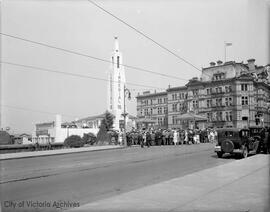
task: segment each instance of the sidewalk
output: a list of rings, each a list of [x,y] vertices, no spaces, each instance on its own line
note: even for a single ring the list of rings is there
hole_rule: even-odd
[[[109,145],[107,146],[95,146],[76,148],[63,149],[53,150],[36,151],[28,152],[8,153],[0,155],[0,160],[6,160],[24,158],[38,157],[45,156],[56,155],[67,154],[84,152],[93,151],[109,150],[114,149],[118,149],[123,148],[123,146],[117,145]]]
[[[69,211],[88,211],[103,212],[107,211],[113,212],[146,211],[160,212],[200,211],[243,211],[255,212],[262,211],[270,211],[269,204],[269,163],[270,155],[259,155],[251,156],[245,159],[238,160],[181,177],[125,193],[106,199],[84,205]]]

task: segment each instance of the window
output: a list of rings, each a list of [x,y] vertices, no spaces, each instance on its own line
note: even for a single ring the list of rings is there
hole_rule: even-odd
[[[248,105],[248,96],[242,96],[242,105]]]
[[[225,100],[225,105],[228,106],[232,106],[232,97],[226,97]]]
[[[160,117],[158,119],[158,124],[159,126],[163,125],[163,119],[164,118]]]
[[[248,89],[248,85],[246,84],[241,84],[241,91],[247,91]]]
[[[226,93],[230,93],[232,91],[232,87],[230,86],[225,86],[225,91]]]
[[[223,116],[222,118],[222,112],[220,111],[218,112],[217,113],[217,119],[218,121],[222,121]]]
[[[207,108],[213,107],[212,106],[212,99],[208,99],[207,102]]]
[[[163,109],[165,115],[167,112],[167,108],[165,107]]]
[[[229,106],[229,102],[227,96],[225,99],[225,106]]]
[[[229,112],[225,112],[225,120],[228,121],[229,121]]]
[[[158,107],[158,114],[162,114],[162,108],[160,107]]]
[[[177,124],[177,121],[176,116],[172,116],[172,124]]]
[[[229,97],[229,106],[232,106],[233,105],[232,101],[232,97]]]
[[[121,57],[117,56],[117,68],[121,67],[120,66],[120,58]]]
[[[208,121],[212,121],[212,113],[207,113],[207,119]]]
[[[200,90],[196,89],[191,92],[193,92],[193,96],[198,96],[199,92],[199,91]]]
[[[177,100],[177,94],[175,93],[176,94],[172,94],[172,100]]]
[[[216,101],[216,106],[222,106],[222,98],[217,98]]]
[[[153,112],[153,109],[151,107],[150,109],[150,113],[152,116]]]
[[[219,89],[219,93],[222,93],[222,87],[217,88]]]
[[[210,95],[211,94],[211,90],[213,89],[209,88],[207,90],[207,95]]]
[[[213,76],[213,80],[216,80],[214,81],[225,79],[225,74],[223,73],[217,73],[219,74],[214,74]]]
[[[232,121],[232,112],[231,111],[229,112],[225,112],[225,120],[228,121]]]
[[[172,111],[175,112],[177,111],[177,104],[172,104]]]
[[[198,108],[198,100],[194,100],[192,101],[193,107],[194,108]]]

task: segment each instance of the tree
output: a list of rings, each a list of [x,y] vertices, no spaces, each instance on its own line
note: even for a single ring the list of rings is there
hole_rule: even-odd
[[[105,112],[105,116],[101,123],[99,131],[97,135],[97,140],[98,144],[110,143],[110,136],[108,132],[113,126],[113,123],[114,115],[107,111]]]
[[[112,114],[108,111],[106,111],[105,114],[105,116],[103,120],[102,121],[105,126],[108,132],[113,126],[113,123],[114,115]]]

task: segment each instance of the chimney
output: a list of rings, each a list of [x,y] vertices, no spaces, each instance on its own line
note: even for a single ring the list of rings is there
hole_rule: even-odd
[[[223,64],[224,63],[220,60],[218,60],[217,62],[217,66],[218,64],[219,66]]]
[[[247,60],[248,64],[249,71],[251,71],[255,70],[255,59],[249,59]]]
[[[210,67],[213,67],[217,64],[215,62],[210,62]]]

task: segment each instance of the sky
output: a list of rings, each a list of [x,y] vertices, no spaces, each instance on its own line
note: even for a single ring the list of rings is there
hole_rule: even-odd
[[[224,60],[224,41],[230,42],[234,45],[227,47],[227,60],[241,62],[251,58],[256,59],[256,65],[265,65],[270,63],[269,55],[269,24],[269,0],[94,0],[98,4],[174,52],[200,69],[208,66],[211,61]],[[191,77],[200,77],[200,71],[182,61],[159,47],[155,44],[85,0],[1,0],[1,32],[104,59],[110,60],[114,45],[114,37],[118,36],[124,64],[186,79],[169,78],[132,69],[125,68],[127,82],[157,87],[157,91],[165,90],[169,86],[181,86],[186,84]],[[55,120],[55,114],[62,114],[64,122],[102,113],[107,109],[107,82],[55,73],[42,72],[38,70],[1,64],[1,124],[3,128],[9,127],[12,132],[20,133],[25,132],[30,133],[34,130],[35,124]],[[110,64],[84,57],[2,36],[1,37],[1,61],[40,67],[53,70],[107,79]],[[127,85],[133,95],[127,106],[129,113],[136,115],[136,97],[138,93],[149,89],[141,86]]]

